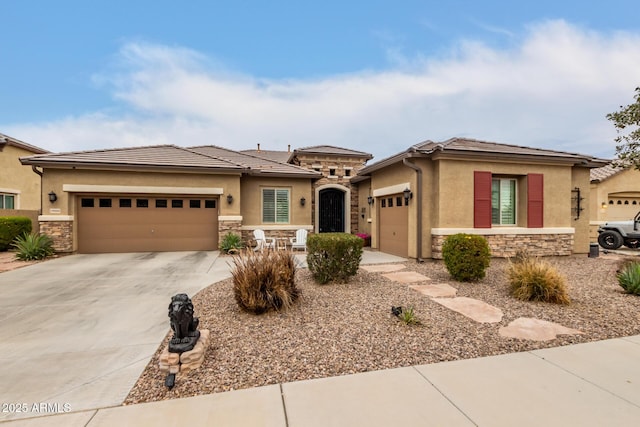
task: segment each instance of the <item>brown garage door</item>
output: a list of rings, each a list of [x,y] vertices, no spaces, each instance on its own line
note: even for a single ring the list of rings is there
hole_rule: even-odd
[[[396,195],[386,196],[378,199],[379,215],[379,229],[380,243],[379,245],[380,251],[404,257],[408,257],[408,207],[401,193]]]
[[[216,250],[218,245],[218,200],[209,198],[191,198],[175,196],[160,197],[132,196],[77,196],[78,225],[78,252],[84,253],[142,252],[163,251]]]

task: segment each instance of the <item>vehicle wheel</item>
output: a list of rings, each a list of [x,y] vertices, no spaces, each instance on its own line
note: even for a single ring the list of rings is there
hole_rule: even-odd
[[[623,239],[621,235],[615,231],[610,230],[606,230],[601,233],[598,237],[598,241],[599,245],[606,249],[613,250],[617,249],[623,245]]]

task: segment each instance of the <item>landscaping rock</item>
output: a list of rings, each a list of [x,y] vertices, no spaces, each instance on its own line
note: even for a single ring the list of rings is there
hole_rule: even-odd
[[[432,298],[445,297],[455,297],[457,293],[457,289],[445,283],[436,283],[438,284],[420,285],[409,285],[409,289],[410,288],[416,291],[421,294]]]
[[[569,335],[582,334],[582,332],[577,330],[565,327],[559,324],[538,319],[521,317],[513,321],[506,327],[500,327],[499,334],[503,337],[539,341],[546,341],[555,339],[559,335]]]
[[[503,311],[482,301],[465,297],[457,297],[455,298],[435,298],[432,300],[477,322],[484,323],[496,323],[501,321],[503,316]]]

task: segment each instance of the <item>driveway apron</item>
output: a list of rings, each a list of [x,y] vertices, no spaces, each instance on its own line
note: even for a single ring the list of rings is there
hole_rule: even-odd
[[[167,309],[172,295],[183,292],[192,296],[201,289],[228,276],[228,272],[213,268],[219,252],[170,252],[121,254],[71,255],[0,274],[0,319],[3,323],[0,333],[0,379],[0,403],[11,405],[0,413],[0,421],[5,420],[120,405],[145,367],[169,328]]]

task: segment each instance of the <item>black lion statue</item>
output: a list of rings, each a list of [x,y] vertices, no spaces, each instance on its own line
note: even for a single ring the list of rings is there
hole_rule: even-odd
[[[173,353],[180,353],[192,350],[201,334],[197,329],[199,322],[198,318],[194,316],[194,308],[192,302],[186,293],[174,295],[168,308],[168,315],[170,319],[171,328],[174,334],[169,343],[168,350]]]

